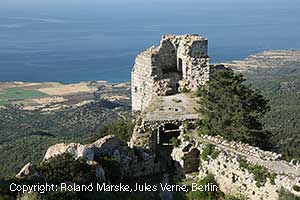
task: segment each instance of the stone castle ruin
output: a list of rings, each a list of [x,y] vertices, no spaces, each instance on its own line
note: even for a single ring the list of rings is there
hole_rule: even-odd
[[[188,90],[195,91],[199,85],[204,85],[209,79],[209,75],[215,70],[229,70],[222,65],[215,66],[210,68],[207,50],[208,40],[197,35],[164,35],[158,47],[151,47],[137,56],[132,73],[132,108],[136,116],[136,122],[130,142],[127,144],[112,135],[105,136],[91,144],[84,145],[76,143],[67,144],[63,143],[51,146],[47,151],[44,160],[65,153],[73,154],[75,158],[84,158],[95,170],[95,176],[105,182],[109,177],[98,158],[105,157],[113,157],[120,165],[120,172],[122,177],[140,177],[164,173],[173,170],[178,171],[186,177],[197,181],[210,173],[214,175],[222,191],[229,194],[242,194],[249,200],[277,200],[279,191],[283,188],[297,196],[300,196],[300,161],[293,161],[289,162],[281,160],[281,155],[261,150],[257,147],[233,141],[227,141],[221,137],[200,136],[193,125],[200,117],[194,108],[198,106],[198,97]],[[33,164],[29,163],[16,176],[20,178],[33,174],[40,174],[35,168]],[[244,166],[251,166],[264,171],[260,178]],[[207,153],[209,148],[211,153]]]
[[[150,101],[153,96],[163,96],[175,94],[183,90],[196,90],[199,85],[204,85],[209,78],[208,40],[195,34],[196,35],[166,35],[162,36],[159,46],[153,46],[141,53],[136,57],[135,64],[132,71],[131,81],[132,87],[132,111],[143,111]]]
[[[132,72],[132,109],[138,118],[129,144],[131,148],[140,148],[151,152],[159,161],[153,163],[154,172],[163,172],[170,167],[169,162],[175,162],[186,176],[196,180],[210,173],[214,174],[223,192],[234,194],[240,192],[249,199],[258,200],[263,199],[278,200],[278,192],[282,188],[300,197],[300,191],[296,190],[300,187],[300,173],[299,164],[289,163],[280,159],[281,155],[271,152],[262,151],[257,147],[235,142],[230,143],[217,137],[201,137],[195,132],[186,133],[186,127],[194,124],[200,117],[194,108],[198,106],[196,96],[189,91],[194,91],[209,80],[209,75],[215,70],[232,70],[222,65],[210,67],[208,52],[208,40],[197,35],[166,35],[161,37],[160,46],[149,48],[137,56]],[[240,163],[243,159],[250,165],[257,165],[269,171],[270,176],[261,186],[252,173],[240,167]],[[218,153],[216,157],[209,157],[207,160],[200,158],[207,144],[214,147]],[[178,144],[171,143],[173,138]]]

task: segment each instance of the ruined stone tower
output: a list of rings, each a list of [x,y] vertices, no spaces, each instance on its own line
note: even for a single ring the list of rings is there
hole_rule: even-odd
[[[153,46],[141,53],[136,57],[135,64],[133,68],[131,76],[132,100],[132,111],[143,111],[154,96],[165,96],[175,94],[184,90],[196,90],[199,85],[203,85],[209,78],[208,40],[197,35],[163,35],[159,46]]]

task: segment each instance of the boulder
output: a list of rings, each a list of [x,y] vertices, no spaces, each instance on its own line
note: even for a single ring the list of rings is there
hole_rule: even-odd
[[[32,163],[28,163],[25,165],[24,166],[16,176],[16,178],[22,178],[26,177],[30,175],[35,175],[33,174],[37,175],[38,174],[35,167]]]
[[[122,148],[121,147],[127,146],[126,144],[115,136],[113,135],[108,135],[104,137],[89,145],[88,144],[88,148],[92,149],[95,154],[97,157],[108,156],[113,156],[115,151],[118,149]]]
[[[93,160],[94,158],[94,154],[93,150],[85,145],[84,145],[77,143],[72,143],[68,144],[64,143],[59,143],[48,148],[48,149],[44,157],[44,160],[47,160],[58,155],[65,154],[63,153],[68,153],[72,155],[76,158],[83,158],[89,160]]]

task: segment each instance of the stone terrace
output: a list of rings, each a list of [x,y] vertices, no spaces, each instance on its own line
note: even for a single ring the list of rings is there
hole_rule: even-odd
[[[195,120],[199,119],[199,115],[195,110],[196,105],[197,107],[197,98],[196,98],[189,94],[175,94],[177,95],[165,96],[156,96],[152,101],[149,106],[145,111],[145,121],[174,121],[191,120]]]

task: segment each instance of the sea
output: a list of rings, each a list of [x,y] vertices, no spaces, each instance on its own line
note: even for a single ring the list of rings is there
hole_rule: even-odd
[[[121,82],[130,80],[130,72],[134,63],[135,56],[143,50],[153,45],[158,45],[161,34],[179,34],[196,33],[209,39],[209,53],[212,63],[243,59],[250,55],[267,50],[280,49],[300,49],[300,0],[146,0],[112,0],[108,1],[96,0],[0,0],[0,82],[14,81],[37,82],[55,81],[69,83],[91,80],[106,80],[110,82]]]

